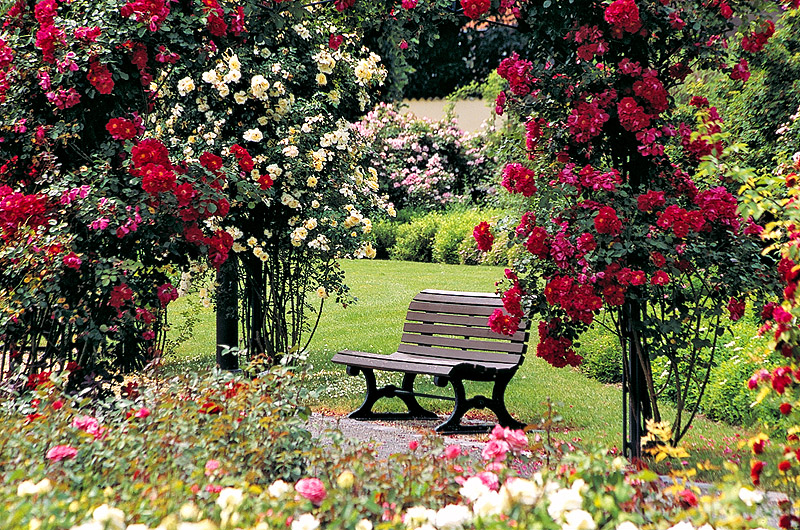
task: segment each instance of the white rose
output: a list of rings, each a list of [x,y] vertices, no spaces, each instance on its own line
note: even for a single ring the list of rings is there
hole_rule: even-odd
[[[490,491],[490,490],[479,477],[473,476],[466,480],[459,490],[460,494],[471,502],[475,501],[482,496]]]
[[[616,530],[639,530],[638,526],[632,522],[630,521],[625,521],[616,526]]]
[[[284,155],[288,157],[293,158],[297,157],[299,155],[299,151],[297,147],[293,145],[288,146],[284,147],[282,151]]]
[[[422,506],[414,506],[406,510],[403,520],[406,525],[411,528],[434,522],[436,517],[436,511]]]
[[[504,512],[504,506],[505,504],[502,496],[497,491],[488,491],[476,500],[473,505],[473,510],[476,516],[484,518],[500,515]]]
[[[315,530],[320,527],[320,522],[312,515],[309,513],[305,513],[298,518],[292,521],[291,528],[293,530]]]
[[[538,502],[542,495],[542,490],[534,482],[520,478],[513,478],[506,482],[504,487],[508,495],[512,501],[528,506],[532,506]]]
[[[123,511],[117,508],[109,507],[106,503],[94,509],[92,516],[93,520],[105,526],[106,529],[125,530],[125,515]]]
[[[243,91],[239,91],[234,94],[234,100],[235,100],[237,104],[242,104],[246,103],[247,99],[247,93]]]
[[[292,491],[293,489],[291,485],[281,480],[277,480],[271,484],[268,488],[268,492],[271,497],[275,498],[279,498]]]
[[[551,493],[548,497],[549,503],[547,510],[550,516],[556,521],[560,520],[565,512],[578,509],[582,506],[582,497],[579,490],[563,488]]]
[[[202,73],[202,80],[207,83],[211,84],[215,84],[219,81],[219,77],[216,70],[210,70]]]
[[[244,132],[243,137],[244,140],[254,142],[260,142],[263,138],[263,133],[259,129],[255,128],[254,129],[250,129]]]
[[[458,530],[462,528],[472,520],[472,514],[468,507],[461,505],[456,505],[450,504],[441,509],[436,512],[435,526],[441,530]]]
[[[243,501],[243,491],[239,489],[230,487],[226,487],[220,491],[219,495],[216,502],[221,508],[237,508]]]
[[[574,510],[567,512],[565,516],[566,522],[562,527],[562,530],[593,530],[596,528],[596,524],[589,512],[580,509],[578,510]]]
[[[232,69],[224,76],[223,81],[226,83],[234,83],[238,82],[241,78],[241,72],[237,69]]]
[[[668,530],[695,530],[693,525],[689,522],[686,521],[682,521],[678,523],[669,528]]]
[[[38,489],[35,483],[31,480],[27,480],[22,482],[18,486],[17,491],[17,495],[21,497],[27,496],[34,495],[38,493]]]
[[[187,76],[179,81],[177,85],[178,91],[181,96],[184,96],[195,89],[195,85],[191,77]]]

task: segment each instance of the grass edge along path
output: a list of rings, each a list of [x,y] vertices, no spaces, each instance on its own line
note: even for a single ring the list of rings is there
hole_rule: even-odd
[[[332,355],[343,348],[388,354],[393,352],[399,342],[406,310],[412,297],[424,288],[493,292],[494,282],[502,278],[503,269],[499,267],[467,266],[408,262],[359,260],[343,262],[351,290],[358,302],[346,308],[327,302],[316,334],[309,347],[309,362],[313,367],[308,378],[308,384],[321,390],[321,400],[311,405],[315,410],[344,414],[356,408],[363,400],[364,386],[363,377],[347,377],[344,367],[330,362]],[[535,356],[535,325],[525,361],[506,391],[506,401],[509,411],[520,420],[535,424],[546,414],[548,398],[553,404],[556,412],[563,419],[557,433],[563,442],[589,447],[622,447],[622,394],[619,386],[606,385],[589,378],[574,368],[555,368]],[[737,445],[751,435],[744,429],[714,422],[698,417],[683,444],[691,455],[688,463],[709,461],[716,466],[727,460],[740,467],[748,452]],[[182,346],[175,357],[167,359],[167,372],[207,369],[213,366],[214,315],[209,308],[202,313],[192,339]],[[421,404],[439,413],[445,413],[452,402],[422,399]],[[448,394],[449,388],[439,389],[433,386],[428,377],[422,377],[419,391]],[[378,372],[378,383],[391,380],[399,383],[400,375]],[[401,410],[398,400],[383,400],[386,408],[377,410]],[[472,389],[485,393],[491,391],[489,385],[473,384]],[[665,405],[662,412],[668,420],[673,410]]]

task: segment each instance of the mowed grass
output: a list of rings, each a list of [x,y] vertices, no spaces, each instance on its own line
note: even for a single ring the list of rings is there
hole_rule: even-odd
[[[312,368],[307,383],[320,391],[320,400],[312,404],[315,409],[340,414],[348,413],[361,403],[364,393],[363,377],[347,377],[344,367],[329,361],[338,350],[349,349],[388,354],[394,351],[399,342],[404,318],[411,298],[424,288],[494,292],[496,282],[503,277],[503,268],[369,260],[343,262],[351,290],[358,302],[346,308],[327,302],[319,327],[308,349],[308,358]],[[557,433],[557,439],[580,446],[622,447],[622,393],[620,387],[602,384],[585,376],[576,368],[555,368],[535,356],[536,340],[535,324],[526,360],[510,384],[506,394],[506,402],[511,414],[523,421],[536,425],[546,413],[548,401],[552,402],[556,411],[563,419]],[[683,443],[692,455],[690,462],[710,460],[719,465],[724,459],[739,464],[747,453],[738,448],[738,442],[752,435],[743,429],[709,421],[699,417]],[[210,309],[203,309],[193,339],[183,344],[175,356],[167,359],[165,369],[170,372],[211,368],[214,364],[214,316]],[[418,378],[418,389],[423,392],[449,395],[449,388],[436,389],[428,377]],[[450,401],[420,399],[422,405],[442,414],[449,412]],[[403,410],[398,399],[384,401],[380,410]],[[379,383],[390,381],[399,385],[400,375],[377,373]],[[491,391],[490,385],[473,383],[471,388],[488,395]],[[662,413],[667,420],[675,414],[670,407],[662,405]],[[490,419],[492,415],[485,411],[474,416]],[[178,322],[181,305],[172,313]]]

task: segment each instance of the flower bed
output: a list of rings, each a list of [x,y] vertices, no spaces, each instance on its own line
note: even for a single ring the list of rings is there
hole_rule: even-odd
[[[438,438],[411,442],[408,452],[380,461],[371,446],[349,445],[334,435],[332,447],[316,448],[304,426],[306,393],[299,383],[303,376],[281,366],[253,380],[222,374],[179,378],[149,385],[126,384],[114,398],[93,401],[83,396],[62,393],[60,378],[44,379],[30,393],[5,400],[1,414],[6,427],[0,434],[0,493],[5,509],[0,514],[0,527],[8,529],[134,530],[269,529],[313,530],[317,528],[386,529],[532,528],[605,529],[667,528],[684,529],[724,523],[726,528],[754,528],[759,522],[748,515],[762,495],[735,484],[723,487],[719,496],[711,497],[680,483],[666,488],[651,471],[632,469],[623,458],[603,452],[560,454],[521,432],[496,427],[477,461]],[[527,455],[543,452],[551,456],[551,468]]]

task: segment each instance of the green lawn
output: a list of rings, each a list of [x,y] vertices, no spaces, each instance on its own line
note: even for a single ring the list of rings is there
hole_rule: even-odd
[[[345,348],[391,354],[399,342],[405,313],[413,295],[425,288],[479,291],[494,291],[494,282],[502,278],[502,268],[429,264],[392,261],[348,261],[343,264],[352,292],[359,302],[346,309],[327,303],[317,332],[309,348],[309,361],[313,367],[308,383],[323,390],[320,402],[313,405],[316,409],[345,413],[357,407],[363,397],[363,380],[359,377],[347,377],[343,366],[334,365],[329,360],[334,353]],[[509,410],[520,420],[537,423],[546,411],[546,400],[551,399],[564,422],[559,435],[564,440],[586,445],[620,446],[622,394],[619,387],[602,384],[586,377],[578,369],[553,367],[535,356],[535,335],[531,341],[526,361],[508,388],[506,399]],[[741,429],[699,418],[684,443],[695,459],[720,462],[724,458],[737,462],[742,453],[737,448],[737,442],[749,434]],[[214,364],[214,319],[210,310],[204,310],[193,339],[182,346],[177,355],[167,361],[167,371],[209,368]],[[424,405],[444,413],[450,402],[427,399]],[[428,383],[420,386],[426,392],[447,392]],[[395,374],[384,374],[379,380],[400,380]],[[392,410],[395,400],[384,400]],[[668,418],[671,411],[665,405],[663,412]]]

